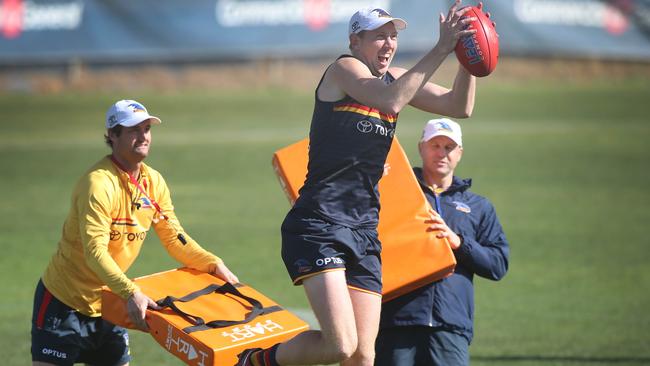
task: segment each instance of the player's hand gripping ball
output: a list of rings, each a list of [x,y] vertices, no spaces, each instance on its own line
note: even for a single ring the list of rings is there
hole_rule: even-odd
[[[474,17],[478,19],[467,24],[468,29],[475,29],[477,33],[461,38],[458,42],[455,49],[456,56],[460,63],[474,76],[481,77],[489,75],[496,67],[498,61],[499,47],[498,35],[495,28],[495,24],[489,19],[489,13],[483,13],[481,4],[479,7],[470,7],[470,10],[465,13],[463,17]]]

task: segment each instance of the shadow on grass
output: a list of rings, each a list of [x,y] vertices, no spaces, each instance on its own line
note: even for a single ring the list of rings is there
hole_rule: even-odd
[[[502,356],[471,356],[472,361],[483,362],[496,362],[500,363],[505,362],[533,361],[538,362],[555,362],[578,363],[603,364],[639,364],[646,365],[650,364],[650,357],[598,357],[576,356],[554,356],[532,355],[506,355]]]

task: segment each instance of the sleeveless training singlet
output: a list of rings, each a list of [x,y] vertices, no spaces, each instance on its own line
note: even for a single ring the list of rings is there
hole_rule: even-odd
[[[317,92],[323,80],[322,78],[316,89],[315,105],[310,130],[310,138],[308,172],[304,186],[299,190],[299,197],[294,207],[310,210],[330,222],[354,228],[376,228],[378,223],[379,201],[378,183],[383,174],[385,161],[395,132],[397,115],[383,113],[377,109],[365,105],[346,95],[343,99],[333,102],[320,101]],[[381,79],[388,84],[394,81],[394,77],[387,72]],[[340,57],[352,57],[347,54]]]

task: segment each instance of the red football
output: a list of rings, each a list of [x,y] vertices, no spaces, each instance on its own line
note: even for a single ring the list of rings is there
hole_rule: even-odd
[[[474,76],[481,77],[489,75],[496,67],[498,61],[499,45],[497,32],[492,21],[478,8],[472,6],[464,15],[464,17],[474,17],[478,19],[468,24],[468,29],[476,29],[476,33],[462,38],[458,41],[455,50],[456,56],[460,63]]]

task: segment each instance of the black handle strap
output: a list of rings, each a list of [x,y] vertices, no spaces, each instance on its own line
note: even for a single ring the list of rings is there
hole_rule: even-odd
[[[248,323],[258,316],[282,310],[280,306],[263,307],[259,301],[243,294],[230,283],[226,283],[222,285],[212,284],[206,287],[179,298],[168,296],[155,302],[162,308],[169,308],[193,325],[183,329],[184,332],[189,333],[197,331],[219,328]],[[206,323],[202,317],[187,313],[181,310],[176,306],[175,302],[189,302],[201,296],[213,293],[222,294],[230,294],[238,297],[248,302],[251,306],[251,311],[247,313],[243,320],[213,320]]]

